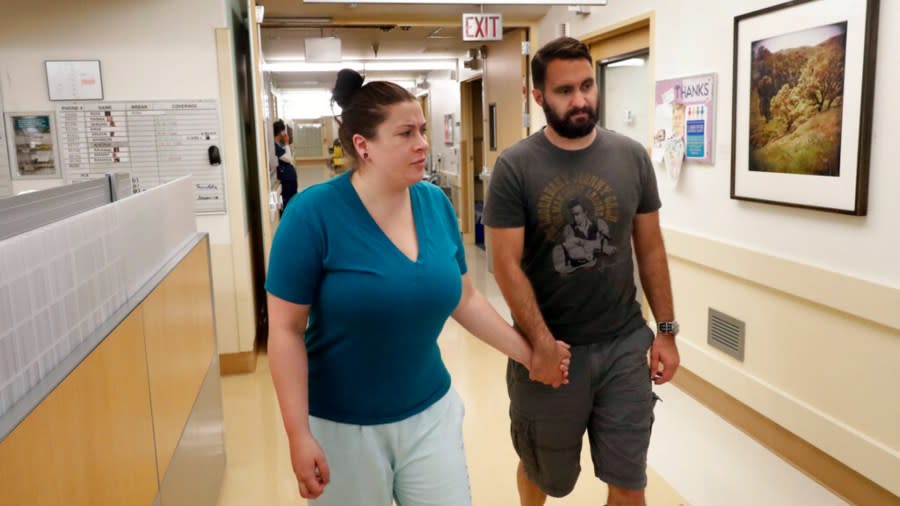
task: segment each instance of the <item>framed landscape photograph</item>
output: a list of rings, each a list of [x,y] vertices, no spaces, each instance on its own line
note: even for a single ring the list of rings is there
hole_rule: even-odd
[[[734,17],[734,51],[731,198],[822,210],[854,215],[865,215],[866,211],[878,15],[878,0],[796,0]]]

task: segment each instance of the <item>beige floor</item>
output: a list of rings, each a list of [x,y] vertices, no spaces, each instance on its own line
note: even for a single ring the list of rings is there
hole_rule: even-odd
[[[474,506],[518,505],[514,473],[518,461],[509,440],[508,401],[505,386],[505,358],[473,337],[450,319],[439,339],[445,361],[452,375],[454,385],[464,399],[467,411],[464,428]],[[255,374],[223,377],[222,382],[228,463],[219,506],[270,505],[274,506],[307,504],[299,496],[290,464],[286,437],[282,427],[265,356],[261,356]],[[592,476],[589,452],[585,451],[582,457],[582,474],[573,493],[563,499],[549,499],[547,504],[590,506],[605,504],[606,487]],[[688,503],[651,468],[647,492],[648,504],[656,506],[680,506]],[[495,285],[485,271],[482,252],[470,252],[470,271],[477,285],[499,306],[503,304]]]
[[[219,503],[220,506],[277,505],[302,505],[307,503],[298,494],[287,451],[287,442],[280,420],[265,355],[261,356],[256,372],[250,375],[228,376],[222,379],[228,465]],[[472,337],[454,322],[449,322],[441,338],[446,362],[453,375],[454,383],[466,402],[465,437],[474,505],[517,505],[514,475],[517,460],[508,437],[507,399],[503,379],[505,364],[504,358]],[[603,505],[606,495],[605,486],[592,476],[589,454],[585,451],[582,461],[583,472],[574,492],[564,499],[550,499],[547,504],[590,505]],[[651,470],[647,493],[649,504],[662,506],[687,504],[673,489]]]

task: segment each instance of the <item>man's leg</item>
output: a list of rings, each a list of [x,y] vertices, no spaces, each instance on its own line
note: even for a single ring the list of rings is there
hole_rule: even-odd
[[[517,483],[521,506],[544,506],[546,499],[546,495],[535,483],[530,480],[525,471],[523,463],[520,460],[517,470]]]
[[[574,486],[580,472],[580,456],[583,438],[592,409],[588,357],[584,346],[573,346],[569,374],[569,383],[556,389],[529,379],[528,369],[510,359],[507,370],[507,383],[510,399],[511,438],[520,460],[517,472],[517,482],[521,505],[526,506],[542,506],[547,496],[562,497],[570,493]]]
[[[646,506],[644,489],[627,489],[608,484],[608,495],[607,506]]]
[[[653,410],[656,400],[650,379],[650,372],[646,354],[654,336],[653,332],[645,326],[630,334],[619,337],[615,341],[592,346],[592,367],[594,371],[596,393],[594,410],[590,422],[589,435],[596,476],[609,485],[608,506],[645,506],[644,490],[646,486],[646,461],[653,421]]]

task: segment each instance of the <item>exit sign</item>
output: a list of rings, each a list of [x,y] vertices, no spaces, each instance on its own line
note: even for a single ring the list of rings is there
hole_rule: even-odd
[[[463,41],[482,41],[503,40],[502,14],[496,13],[464,13],[462,16]]]

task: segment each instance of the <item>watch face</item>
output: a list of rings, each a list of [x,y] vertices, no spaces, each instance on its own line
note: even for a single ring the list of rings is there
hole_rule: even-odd
[[[677,322],[674,321],[670,322],[662,322],[658,324],[658,328],[659,332],[677,334],[679,327]]]

